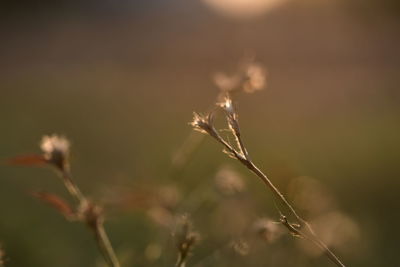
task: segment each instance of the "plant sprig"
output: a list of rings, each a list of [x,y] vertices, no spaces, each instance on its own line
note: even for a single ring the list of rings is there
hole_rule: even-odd
[[[198,113],[194,113],[194,118],[191,124],[194,129],[210,136],[224,147],[224,152],[241,163],[262,180],[262,181],[278,199],[288,209],[289,213],[295,217],[298,222],[299,227],[295,224],[289,222],[286,215],[277,207],[280,217],[280,221],[289,231],[292,235],[302,237],[309,240],[322,250],[329,259],[338,266],[343,267],[345,266],[339,259],[318,236],[310,224],[300,216],[277,187],[272,182],[263,171],[260,170],[251,159],[247,149],[243,141],[241,131],[238,120],[238,115],[228,91],[223,102],[217,103],[217,107],[223,110],[226,119],[231,133],[234,137],[236,142],[235,146],[231,144],[225,139],[220,134],[214,125],[214,118],[216,111],[216,109],[206,115],[202,115]]]

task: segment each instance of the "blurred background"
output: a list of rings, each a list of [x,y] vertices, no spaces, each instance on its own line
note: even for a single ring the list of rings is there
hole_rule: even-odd
[[[202,236],[186,266],[333,266],[313,248],[276,227],[278,216],[270,195],[259,180],[239,164],[222,153],[219,145],[207,137],[178,171],[172,160],[192,131],[189,125],[193,111],[205,111],[213,104],[218,93],[213,77],[218,72],[235,73],[243,58],[250,53],[268,72],[265,90],[238,96],[238,106],[243,134],[253,159],[287,195],[305,217],[314,223],[320,234],[348,266],[398,266],[398,201],[400,146],[399,138],[400,100],[399,1],[391,0],[178,0],[16,1],[6,1],[1,6],[0,81],[0,158],[5,159],[22,154],[39,153],[39,141],[43,135],[57,133],[68,137],[72,144],[71,164],[75,179],[85,193],[105,206],[108,216],[106,226],[123,266],[173,266],[178,254],[169,221],[180,214],[189,213],[194,230]],[[66,221],[62,216],[30,195],[30,191],[47,190],[69,199],[59,178],[49,169],[0,165],[0,241],[5,252],[6,266],[104,266],[93,239],[83,225]]]

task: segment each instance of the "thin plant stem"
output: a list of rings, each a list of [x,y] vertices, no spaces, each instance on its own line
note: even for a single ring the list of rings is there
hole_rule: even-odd
[[[87,201],[85,197],[81,192],[79,188],[76,184],[72,179],[70,172],[66,170],[64,170],[61,175],[65,186],[67,190],[74,199],[79,203],[84,203]]]
[[[120,267],[118,259],[107,234],[104,228],[104,219],[102,213],[95,219],[95,223],[91,224],[90,225],[94,233],[96,242],[103,257],[107,263],[111,267]],[[81,191],[77,185],[73,180],[69,170],[62,170],[61,175],[65,186],[67,190],[74,199],[78,202],[80,207],[86,206],[89,202],[85,196],[83,195]]]
[[[281,215],[281,221],[283,225],[287,227],[292,234],[296,234],[309,240],[322,250],[333,263],[340,267],[346,267],[339,259],[317,235],[311,225],[301,217],[276,186],[272,182],[265,173],[260,170],[253,162],[250,158],[245,145],[242,139],[239,124],[237,120],[237,115],[232,106],[231,100],[227,97],[227,104],[225,107],[226,116],[232,133],[236,139],[238,150],[230,144],[223,138],[221,136],[212,124],[213,113],[209,114],[207,119],[201,118],[193,123],[194,127],[208,134],[224,146],[226,152],[232,157],[236,159],[249,169],[253,173],[261,179],[262,181],[283,204],[298,221],[300,223],[304,226],[308,233],[307,234],[293,227],[293,225],[288,222],[285,216],[278,210]]]
[[[272,182],[267,176],[267,175],[258,168],[249,157],[247,153],[247,149],[245,147],[240,134],[236,136],[240,149],[244,152],[241,155],[218,134],[215,137],[218,141],[224,145],[226,149],[233,153],[234,156],[252,172],[260,178],[270,189],[278,198],[289,210],[299,222],[303,224],[311,234],[311,238],[309,238],[312,242],[322,249],[327,256],[337,265],[343,267],[345,266],[338,258],[319,238],[309,223],[300,216],[276,186]],[[302,234],[303,238],[306,235]]]
[[[108,236],[104,228],[104,226],[103,222],[100,222],[94,230],[97,243],[102,253],[104,258],[108,263],[111,266],[115,267],[119,267],[120,265],[117,257],[112,246]]]

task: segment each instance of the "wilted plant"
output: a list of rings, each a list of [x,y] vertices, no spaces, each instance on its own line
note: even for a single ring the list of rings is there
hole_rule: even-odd
[[[11,159],[9,163],[24,165],[47,165],[53,167],[59,175],[69,193],[76,202],[74,209],[64,200],[57,195],[45,192],[41,192],[33,193],[32,195],[52,206],[69,220],[74,221],[79,221],[87,225],[89,229],[93,232],[101,253],[110,267],[119,267],[120,265],[117,258],[104,227],[104,218],[103,209],[98,205],[89,200],[81,191],[72,178],[69,159],[70,149],[70,142],[64,137],[54,135],[50,136],[44,136],[41,141],[40,146],[43,152],[43,155],[36,155],[22,156]]]
[[[199,240],[201,236],[197,232],[193,231],[193,227],[191,222],[188,217],[188,215],[183,215],[178,219],[174,236],[176,241],[176,245],[178,250],[178,257],[177,261],[175,265],[177,267],[185,267],[189,256],[190,256],[192,250],[195,245]]]
[[[224,152],[241,163],[261,179],[274,195],[286,208],[291,216],[292,216],[298,221],[295,223],[291,223],[286,215],[276,206],[280,215],[280,223],[285,226],[293,236],[301,237],[309,240],[322,250],[329,258],[333,262],[339,266],[345,266],[338,258],[325,244],[317,235],[310,224],[301,217],[280,191],[265,174],[255,164],[250,157],[246,147],[243,141],[238,119],[238,115],[235,108],[229,91],[224,91],[225,97],[222,101],[216,103],[218,108],[222,110],[229,127],[229,131],[235,139],[235,143],[231,144],[228,140],[222,137],[219,131],[214,125],[214,117],[216,114],[217,109],[214,109],[210,112],[204,115],[198,113],[194,113],[194,117],[191,126],[196,130],[202,133],[209,135],[224,147]]]
[[[218,90],[218,93],[216,98],[216,102],[222,101],[228,93],[232,97],[233,97],[242,92],[251,93],[264,89],[267,85],[267,71],[260,63],[256,62],[253,56],[248,56],[243,58],[237,67],[236,71],[232,74],[227,74],[224,72],[217,72],[213,78],[214,83]],[[179,170],[186,166],[203,141],[204,135],[195,135],[191,134],[186,138],[181,146],[173,156],[172,162],[175,169]],[[214,110],[214,104],[210,109],[210,110]]]

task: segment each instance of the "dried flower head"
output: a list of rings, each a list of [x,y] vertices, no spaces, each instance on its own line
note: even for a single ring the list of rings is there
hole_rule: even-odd
[[[221,108],[225,111],[228,124],[234,135],[240,135],[240,131],[238,121],[238,116],[235,110],[232,100],[229,96],[226,96],[224,100],[218,104]]]
[[[244,191],[246,186],[241,176],[235,171],[231,168],[226,166],[220,169],[217,173],[215,177],[215,184],[217,189],[221,194],[226,195],[233,195]]]
[[[64,171],[68,170],[69,166],[68,157],[69,159],[69,154],[70,142],[64,137],[56,135],[52,135],[50,136],[44,136],[41,141],[40,146],[44,154],[45,159],[48,163],[53,165],[59,169],[59,170]]]
[[[205,116],[195,112],[194,115],[193,120],[190,124],[194,129],[202,133],[212,134],[215,130],[212,125],[213,120],[212,113],[208,114],[210,115]]]
[[[225,98],[221,103],[220,101],[219,106],[229,114],[235,114],[235,110],[233,105],[232,100],[230,97],[225,97]]]

